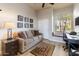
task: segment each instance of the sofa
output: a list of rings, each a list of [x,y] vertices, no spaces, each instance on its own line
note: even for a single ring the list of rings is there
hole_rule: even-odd
[[[30,31],[25,31],[19,32],[17,37],[15,38],[19,39],[19,49],[20,53],[23,53],[35,45],[43,40],[43,35],[41,33],[40,34],[38,30],[28,30]]]

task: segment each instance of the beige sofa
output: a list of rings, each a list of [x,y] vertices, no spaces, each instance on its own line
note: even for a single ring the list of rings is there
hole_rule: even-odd
[[[20,45],[19,51],[22,53],[23,53],[32,47],[36,44],[43,40],[43,35],[39,33],[36,33],[35,35],[34,30],[28,30],[30,31],[26,31],[20,32],[18,33],[18,37]]]

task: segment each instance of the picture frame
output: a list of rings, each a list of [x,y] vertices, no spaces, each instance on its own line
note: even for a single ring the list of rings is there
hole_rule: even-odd
[[[29,24],[28,23],[24,23],[24,28],[29,28]]]
[[[27,17],[26,16],[27,22],[29,22],[29,18]]]
[[[18,22],[17,24],[17,28],[23,28],[23,23]]]
[[[29,22],[29,18],[28,17],[24,17],[24,22]]]
[[[16,20],[20,21],[23,21],[23,16],[19,15],[18,14],[18,19]]]
[[[30,23],[33,23],[33,19],[30,18]]]
[[[33,24],[30,24],[30,28],[33,28]]]
[[[25,16],[24,18],[24,22],[27,22],[27,20]]]

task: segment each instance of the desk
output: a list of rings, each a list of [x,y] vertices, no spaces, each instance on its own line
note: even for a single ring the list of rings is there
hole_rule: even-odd
[[[79,36],[77,35],[72,35],[66,34],[68,39],[68,47],[69,55],[73,54],[72,53],[71,49],[71,45],[75,44],[76,45],[78,46],[79,44]],[[74,48],[74,47],[73,46],[73,48]]]
[[[79,35],[71,35],[67,33],[66,34],[67,38],[73,40],[79,40]]]
[[[68,39],[68,42],[76,44],[79,44],[79,36],[77,35],[72,35],[66,34]]]

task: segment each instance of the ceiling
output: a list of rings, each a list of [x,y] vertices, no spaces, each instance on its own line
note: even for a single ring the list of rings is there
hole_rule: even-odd
[[[29,6],[35,10],[38,10],[36,11],[41,10],[47,8],[54,7],[52,8],[57,9],[65,7],[72,5],[72,3],[55,3],[53,6],[47,3],[46,3],[44,8],[42,8],[42,3],[28,3]]]

